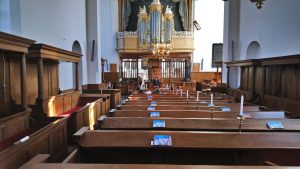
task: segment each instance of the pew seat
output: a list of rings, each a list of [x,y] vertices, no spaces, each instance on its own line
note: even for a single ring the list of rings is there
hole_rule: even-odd
[[[67,117],[76,112],[83,107],[81,106],[75,106],[75,107],[67,111],[62,113],[62,114],[59,115],[59,117]]]
[[[213,120],[205,118],[166,118],[168,117],[160,118],[136,117],[109,117],[103,116],[98,119],[99,129],[102,130],[164,130],[187,131],[239,131],[239,120],[236,118],[214,118]],[[280,132],[300,132],[300,120],[296,119],[247,119],[243,121],[241,131],[246,132]],[[271,129],[266,125],[270,121],[277,121],[281,122],[284,127],[283,129]],[[153,127],[153,120],[161,120],[165,121],[165,127],[162,128],[158,127]]]
[[[300,153],[300,134],[293,132],[274,132],[271,134],[268,132],[262,132],[258,133],[254,132],[216,132],[174,131],[167,131],[123,130],[97,130],[93,131],[86,131],[79,139],[79,152],[81,157],[82,163],[100,163],[121,164],[125,163],[130,164],[184,164],[188,165],[192,164],[205,165],[265,165],[264,161],[271,161],[279,165],[288,166],[300,165],[299,157]],[[172,137],[172,146],[155,146],[151,145],[154,135],[167,135]]]
[[[34,132],[38,130],[39,129],[27,129],[25,130],[20,132],[8,138],[5,138],[7,139],[1,141],[0,144],[0,152],[12,145],[19,140],[27,136],[29,136],[34,133]]]
[[[67,155],[67,142],[68,144],[67,135],[67,124],[68,118],[66,117],[58,118],[49,118],[44,122],[35,122],[32,124],[34,127],[20,133],[14,137],[10,138],[10,145],[0,152],[0,168],[6,169],[14,169],[18,168],[29,160],[33,157],[38,154],[45,153],[50,154],[49,161],[52,162],[58,162],[62,158]],[[25,136],[30,136],[25,140],[19,140]]]

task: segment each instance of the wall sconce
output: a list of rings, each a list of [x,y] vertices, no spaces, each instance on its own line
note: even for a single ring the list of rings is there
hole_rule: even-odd
[[[256,3],[256,7],[259,9],[261,9],[263,4],[264,4],[264,1],[266,0],[249,0],[253,3]]]
[[[193,22],[193,23],[196,29],[199,30],[201,29],[201,27],[195,19]]]

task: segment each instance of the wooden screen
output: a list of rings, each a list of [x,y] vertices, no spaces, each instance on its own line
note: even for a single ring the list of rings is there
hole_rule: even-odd
[[[162,79],[166,80],[180,81],[184,79],[185,77],[185,73],[186,63],[184,59],[178,59],[176,60],[163,60],[162,62],[162,66],[161,71]]]
[[[123,59],[122,62],[121,66],[122,74],[122,79],[124,80],[128,80],[137,79],[138,77],[138,59]]]

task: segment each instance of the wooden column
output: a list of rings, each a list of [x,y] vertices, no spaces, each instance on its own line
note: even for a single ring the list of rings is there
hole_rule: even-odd
[[[79,79],[79,65],[76,61],[75,66],[75,90],[79,90],[79,82],[80,84]]]
[[[266,66],[263,66],[262,75],[262,79],[261,80],[262,86],[261,97],[264,98],[265,91],[266,85]]]
[[[229,82],[230,76],[230,67],[227,67],[227,88],[230,88]]]
[[[40,58],[38,60],[38,66],[37,64],[38,70],[38,99],[43,100],[44,98],[44,92],[43,94],[44,87],[44,82],[43,84],[44,77],[43,64],[43,60],[44,59]]]
[[[256,94],[255,85],[256,69],[256,66],[253,66],[252,79],[252,93],[255,94]]]
[[[21,80],[21,100],[22,108],[26,110],[27,108],[28,110],[27,101],[27,85],[26,78],[27,80],[26,65],[26,54],[23,53],[21,56],[20,73],[21,77],[20,82]]]

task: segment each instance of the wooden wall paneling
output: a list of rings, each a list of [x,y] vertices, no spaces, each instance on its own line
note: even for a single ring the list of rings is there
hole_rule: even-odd
[[[297,80],[296,85],[297,83],[296,92],[297,94],[296,99],[299,100],[300,100],[300,66],[297,66],[296,69],[296,76]]]
[[[36,103],[36,99],[38,96],[38,87],[37,70],[37,63],[32,61],[27,61],[27,94],[27,103],[30,105],[35,105]]]
[[[257,94],[261,94],[263,92],[263,88],[262,90],[264,81],[263,78],[263,67],[256,67],[255,72],[255,80],[254,85],[255,83],[255,88],[254,88]]]
[[[284,66],[284,68],[282,72],[282,89],[283,95],[281,96],[292,99],[296,99],[297,79],[297,75],[295,71],[295,65],[291,66]]]
[[[254,89],[253,83],[254,85],[253,77],[255,76],[253,71],[255,70],[254,67],[248,67],[248,72],[247,76],[248,74],[247,79],[247,91],[253,91]]]
[[[7,84],[9,87],[10,85],[10,93],[7,89],[7,91],[9,95],[7,96],[11,96],[12,101],[13,99],[16,103],[17,104],[21,104],[21,91],[20,74],[20,62],[19,60],[11,59],[9,61],[9,85]],[[7,99],[11,100],[10,99],[10,98]]]
[[[44,75],[43,82],[44,87],[43,88],[43,93],[44,99],[48,99],[50,97],[49,92],[50,92],[49,87],[49,80],[50,82],[49,78],[50,80],[49,73],[49,65],[44,63],[43,68]]]
[[[4,113],[2,114],[0,114],[0,116],[6,116],[3,114],[6,114],[10,112],[9,107],[10,97],[10,85],[9,66],[10,68],[9,63],[6,58],[5,60],[5,70],[6,74],[5,77],[6,91],[6,95],[4,95],[4,88],[3,86],[4,82],[3,78],[4,69],[3,71],[4,65],[3,59],[1,56],[0,61],[0,95],[0,113]]]
[[[65,112],[71,109],[72,107],[71,108],[72,104],[72,100],[71,95],[68,96],[63,98],[64,102],[63,100],[64,104],[63,102],[63,112]]]
[[[240,86],[242,90],[247,90],[247,68],[245,67],[241,67],[241,79]]]
[[[59,115],[64,112],[64,98],[62,97],[57,99],[54,101],[54,103],[55,115]]]

